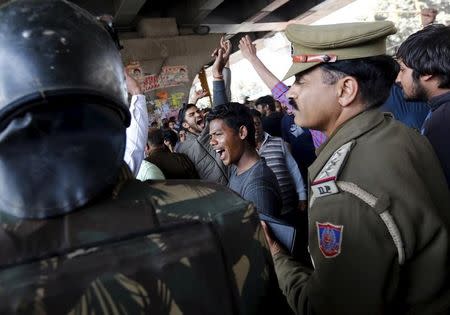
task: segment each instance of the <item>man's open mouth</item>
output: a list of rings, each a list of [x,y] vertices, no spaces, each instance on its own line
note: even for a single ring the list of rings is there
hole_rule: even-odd
[[[219,156],[222,161],[224,158],[224,156],[225,150],[223,149],[217,149],[215,150],[216,152]]]

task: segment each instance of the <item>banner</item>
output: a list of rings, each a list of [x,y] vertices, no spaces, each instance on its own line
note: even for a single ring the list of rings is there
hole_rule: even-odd
[[[142,90],[146,92],[157,89],[161,89],[176,86],[182,85],[185,83],[189,82],[189,78],[188,73],[187,66],[163,66],[160,75],[153,74],[149,75],[145,75],[140,81]]]

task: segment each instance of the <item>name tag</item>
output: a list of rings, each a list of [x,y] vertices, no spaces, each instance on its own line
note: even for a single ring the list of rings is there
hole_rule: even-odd
[[[317,198],[326,196],[338,193],[340,191],[339,190],[333,178],[332,180],[324,181],[319,182],[321,183],[314,184],[314,182],[311,188],[315,197]]]

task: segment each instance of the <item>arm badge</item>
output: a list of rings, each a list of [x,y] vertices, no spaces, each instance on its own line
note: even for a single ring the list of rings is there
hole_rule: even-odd
[[[333,258],[339,255],[341,251],[341,247],[343,235],[343,225],[334,225],[330,223],[326,222],[327,223],[322,223],[316,222],[316,226],[318,235],[318,241],[320,250],[325,258]]]

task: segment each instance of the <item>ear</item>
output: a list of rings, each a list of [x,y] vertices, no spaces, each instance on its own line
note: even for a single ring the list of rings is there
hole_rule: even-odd
[[[183,122],[182,125],[185,129],[188,129],[189,128],[189,124],[185,122]]]
[[[239,129],[239,138],[242,140],[246,139],[246,138],[248,134],[248,128],[247,130],[246,126],[241,126]]]
[[[357,97],[359,90],[359,86],[357,81],[354,77],[348,76],[346,76],[338,81],[336,85],[338,101],[341,106],[344,107],[351,105],[355,100]]]
[[[420,76],[420,80],[427,81],[431,80],[431,79],[435,77],[433,75],[425,74],[427,75],[422,75]]]

